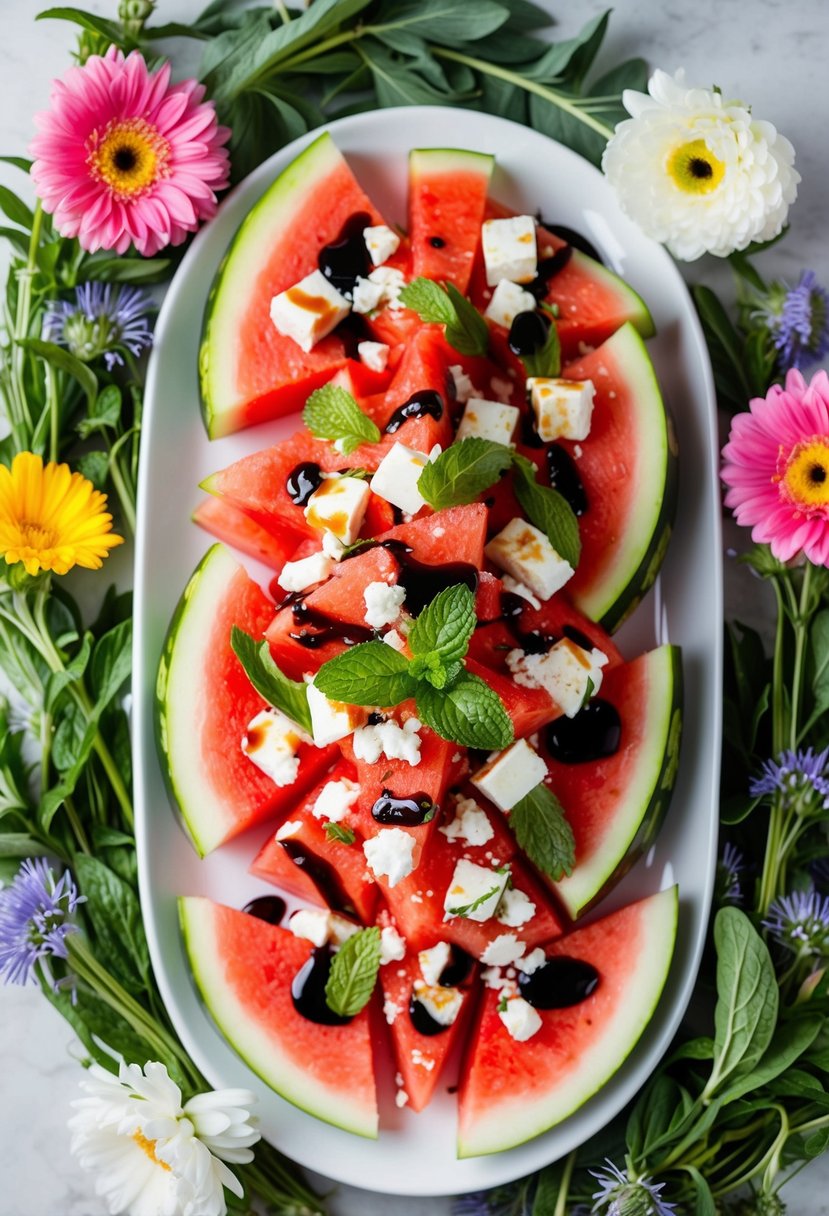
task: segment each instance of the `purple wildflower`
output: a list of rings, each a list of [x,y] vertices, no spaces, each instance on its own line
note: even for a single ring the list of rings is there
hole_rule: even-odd
[[[777,351],[777,362],[782,371],[806,366],[823,358],[829,351],[829,292],[818,284],[815,273],[811,270],[801,272],[800,280],[793,286],[781,281],[772,283],[765,294],[757,300],[757,306],[751,316],[768,330]]]
[[[152,299],[144,292],[133,287],[96,282],[86,282],[75,288],[75,301],[53,301],[48,305],[43,324],[44,337],[66,347],[79,359],[87,363],[102,356],[108,370],[124,363],[123,352],[128,351],[136,357],[153,343],[147,315],[154,307]]]
[[[520,1216],[529,1211],[528,1191],[526,1181],[504,1185],[488,1190],[474,1192],[459,1196],[453,1200],[452,1209],[453,1216]]]
[[[806,891],[796,891],[789,895],[776,898],[769,907],[763,926],[778,943],[799,957],[815,956],[820,957],[829,956],[829,897],[822,896],[814,890]]]
[[[11,885],[0,891],[0,974],[6,983],[23,985],[34,978],[34,967],[41,958],[52,956],[63,959],[67,958],[66,937],[78,928],[67,920],[84,898],[79,896],[68,870],[55,882],[54,874],[45,859],[25,859]]]
[[[741,885],[741,876],[746,868],[744,856],[732,843],[726,842],[717,867],[716,880],[716,900],[719,905],[728,904],[741,904],[743,896]]]
[[[654,1184],[646,1175],[631,1181],[627,1174],[619,1170],[611,1160],[605,1158],[606,1170],[589,1171],[601,1186],[593,1195],[593,1212],[602,1212],[606,1216],[671,1216],[676,1206],[661,1199],[664,1183]]]
[[[782,794],[786,805],[801,815],[811,811],[829,809],[829,780],[826,775],[829,747],[815,754],[811,747],[805,750],[786,750],[775,760],[767,760],[763,765],[760,776],[751,780],[749,790],[752,797],[767,796],[778,792]]]

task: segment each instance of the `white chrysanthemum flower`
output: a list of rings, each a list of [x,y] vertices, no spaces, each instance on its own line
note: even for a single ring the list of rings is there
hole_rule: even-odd
[[[118,1077],[93,1064],[81,1084],[86,1096],[72,1103],[77,1112],[71,1117],[72,1149],[83,1168],[96,1172],[95,1192],[104,1198],[112,1214],[128,1213],[132,1216],[226,1216],[224,1186],[240,1197],[244,1194],[240,1182],[225,1163],[244,1164],[254,1159],[250,1147],[260,1139],[247,1109],[256,1099],[250,1091],[238,1089],[199,1094],[182,1106],[180,1090],[161,1063],[149,1062],[142,1068],[121,1062]]]
[[[754,120],[749,110],[737,101],[727,101],[715,91],[686,87],[681,69],[674,77],[658,69],[649,80],[648,95],[627,89],[621,100],[632,117],[619,123],[604,152],[602,167],[624,210],[647,234],[666,245],[675,257],[690,262],[706,252],[722,257],[780,234],[801,177],[794,168],[794,148],[770,123]]]

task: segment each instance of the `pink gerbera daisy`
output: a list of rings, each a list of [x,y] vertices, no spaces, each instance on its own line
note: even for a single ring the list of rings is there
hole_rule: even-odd
[[[39,133],[31,143],[32,176],[46,212],[53,213],[56,228],[64,237],[77,237],[82,247],[89,252],[104,248],[122,254],[133,244],[143,255],[152,255],[168,244],[179,244],[216,210],[216,192],[228,185],[228,129],[218,125],[213,103],[202,103],[205,89],[193,79],[171,85],[169,63],[152,73],[138,51],[127,56],[112,46],[104,57],[91,56],[82,67],[72,67],[52,85],[52,108],[35,116]]]
[[[798,370],[789,370],[784,387],[773,385],[765,398],[751,399],[750,412],[735,415],[728,444],[724,447],[722,478],[729,488],[724,502],[733,509],[738,523],[752,527],[754,542],[769,543],[775,558],[786,562],[802,551],[815,565],[829,566],[829,377],[825,371],[818,372],[808,385]]]

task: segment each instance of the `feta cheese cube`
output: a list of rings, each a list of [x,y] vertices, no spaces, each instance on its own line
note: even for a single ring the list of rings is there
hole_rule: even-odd
[[[506,999],[506,1008],[498,1011],[500,1019],[513,1039],[520,1042],[527,1041],[542,1027],[542,1019],[536,1010],[525,1000],[519,996],[514,996]]]
[[[501,810],[507,812],[533,789],[544,780],[547,772],[546,763],[523,738],[506,749],[497,753],[471,777],[472,783]]]
[[[505,867],[502,872],[462,859],[456,865],[444,898],[444,920],[460,915],[469,920],[482,923],[494,915],[509,880],[509,870]]]
[[[354,312],[363,315],[368,314],[379,308],[383,297],[383,285],[362,277],[358,277],[352,293],[352,306]]]
[[[535,278],[537,270],[536,226],[533,217],[525,215],[485,221],[482,226],[482,245],[488,286],[495,287],[503,278],[519,284],[529,282]]]
[[[304,509],[305,518],[312,527],[330,532],[345,545],[353,544],[361,528],[371,492],[367,481],[357,477],[334,475],[325,478],[320,485],[311,495]]]
[[[280,826],[275,835],[275,840],[280,841],[290,838],[302,830],[303,824],[300,820],[294,821],[288,820]]]
[[[426,504],[418,488],[418,482],[423,470],[429,462],[429,455],[410,448],[399,442],[395,442],[379,465],[371,480],[371,491],[388,502],[409,514],[414,515]]]
[[[499,935],[488,944],[481,956],[481,962],[489,966],[507,966],[515,962],[523,956],[525,948],[525,943],[519,940],[515,934],[508,933]]]
[[[591,684],[590,695],[596,694],[601,687],[603,675],[602,669],[608,662],[607,656],[597,648],[587,650],[565,637],[553,645],[548,652],[541,654],[526,654],[521,650],[510,651],[507,656],[507,664],[516,683],[530,688],[543,688],[568,718],[572,718],[580,711]]]
[[[300,744],[308,741],[307,735],[283,713],[273,708],[266,708],[257,714],[249,723],[241,744],[243,753],[278,786],[283,787],[293,784],[297,777],[300,763],[297,753]]]
[[[459,989],[450,987],[431,986],[421,980],[416,980],[413,986],[414,998],[423,1005],[432,1018],[441,1026],[451,1026],[457,1018],[463,1003],[463,994]]]
[[[348,918],[333,912],[329,912],[329,940],[334,947],[338,947],[360,930],[360,926]]]
[[[427,950],[419,951],[418,959],[423,979],[429,986],[439,986],[440,977],[450,961],[451,949],[449,943],[444,941]]]
[[[365,724],[369,712],[366,708],[330,700],[312,683],[308,683],[306,691],[311,718],[314,743],[319,749],[344,738]]]
[[[390,348],[387,344],[365,340],[358,343],[357,350],[360,360],[372,371],[381,372],[386,370]]]
[[[546,956],[543,948],[537,947],[527,954],[521,959],[516,960],[515,966],[519,971],[532,976],[546,961]]]
[[[387,261],[396,251],[400,243],[400,238],[392,229],[385,225],[367,226],[363,231],[363,237],[373,265],[377,267]]]
[[[547,443],[561,438],[580,441],[588,437],[591,425],[595,389],[592,380],[582,381],[543,377],[530,377],[526,382],[532,408],[535,414],[539,437]]]
[[[406,641],[396,629],[391,629],[382,636],[382,641],[396,650],[400,652],[405,651]]]
[[[508,575],[504,575],[502,582],[503,589],[513,594],[524,598],[533,608],[537,609],[541,607],[541,601],[523,584],[514,579]]]
[[[451,841],[464,839],[468,845],[477,846],[487,843],[494,835],[494,830],[487,815],[473,799],[462,797],[457,800],[454,819],[438,829]]]
[[[327,782],[320,792],[312,807],[312,814],[317,818],[326,822],[339,823],[345,818],[348,812],[359,796],[361,787],[347,778],[343,778],[339,780]]]
[[[400,585],[390,585],[382,581],[375,581],[366,586],[363,593],[366,606],[365,621],[372,629],[379,629],[396,621],[399,616],[406,595],[405,588]]]
[[[453,365],[449,367],[449,371],[452,378],[455,391],[455,398],[458,402],[463,403],[467,402],[470,397],[476,395],[476,390],[470,378],[461,365]]]
[[[273,297],[270,308],[270,317],[277,331],[292,339],[307,353],[323,338],[327,336],[350,312],[350,303],[318,269],[293,286]]]
[[[364,841],[363,849],[368,865],[376,877],[387,876],[389,887],[393,887],[400,881],[411,873],[414,867],[413,856],[415,838],[399,827],[382,828],[374,837]]]
[[[471,437],[479,437],[507,445],[511,443],[519,415],[519,409],[507,404],[480,399],[470,398],[467,403],[455,437],[458,441]]]
[[[532,919],[536,911],[536,906],[523,890],[516,888],[506,890],[498,909],[496,918],[500,923],[512,928],[519,928]]]
[[[278,583],[286,592],[298,592],[322,582],[330,576],[334,567],[334,561],[321,551],[299,560],[286,562],[278,576]]]
[[[485,551],[488,558],[497,566],[528,587],[539,599],[547,600],[569,580],[575,572],[568,562],[558,554],[545,533],[530,523],[516,517],[487,544]]]
[[[330,531],[324,531],[322,537],[322,551],[335,562],[339,562],[345,549],[345,545]]]
[[[381,931],[381,948],[380,965],[385,966],[392,962],[404,960],[406,952],[406,942],[393,926],[386,926]]]
[[[514,319],[521,312],[536,310],[537,304],[534,296],[509,279],[503,278],[498,283],[484,314],[489,319],[508,330],[511,326]]]
[[[421,736],[417,733],[422,727],[422,723],[416,718],[409,718],[401,725],[392,719],[380,723],[363,726],[355,731],[353,743],[355,757],[373,765],[384,755],[390,760],[397,759],[406,761],[412,768],[420,764]]]
[[[370,272],[368,278],[371,283],[381,288],[380,305],[386,305],[393,310],[397,310],[403,307],[398,298],[406,283],[404,274],[397,268],[381,265]]]
[[[310,941],[319,948],[327,943],[329,936],[329,922],[330,914],[327,910],[319,909],[300,909],[292,914],[288,922],[288,928],[293,935]]]

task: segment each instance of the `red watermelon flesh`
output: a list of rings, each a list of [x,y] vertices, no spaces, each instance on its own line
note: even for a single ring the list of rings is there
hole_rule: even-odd
[[[608,663],[605,672],[623,663],[624,659],[613,640],[602,627],[585,616],[570,603],[565,592],[559,592],[535,609],[528,601],[523,609],[515,633],[504,620],[493,620],[478,627],[473,634],[468,654],[477,662],[495,671],[509,674],[506,658],[510,651],[520,647],[520,634],[538,634],[549,641],[549,645],[565,636],[581,645],[588,642],[608,656]]]
[[[466,669],[484,681],[500,698],[512,722],[516,738],[522,738],[532,734],[550,722],[557,714],[558,710],[551,698],[543,689],[525,687],[518,684],[509,676],[496,671],[467,656]]]
[[[419,328],[409,341],[395,374],[381,402],[366,403],[366,409],[382,431],[381,456],[397,441],[413,449],[429,454],[436,443],[445,449],[452,441],[454,432],[449,411],[449,386],[451,379],[448,373],[447,350],[440,328],[436,326],[424,326],[419,323]],[[387,434],[385,429],[395,411],[417,393],[431,390],[438,393],[443,404],[440,419],[430,415],[404,420],[395,432]],[[361,464],[360,456],[364,449],[360,447],[349,458],[357,466]]]
[[[363,322],[372,340],[386,344],[390,347],[389,358],[389,366],[395,368],[408,342],[420,329],[422,324],[417,314],[404,307],[393,308],[387,304],[374,314],[368,314],[363,317]],[[411,248],[407,238],[402,238],[397,251],[383,265],[401,271],[407,283],[412,279],[412,259]]]
[[[480,243],[481,227],[485,211],[488,185],[494,163],[494,157],[450,149],[413,150],[409,157],[409,229],[412,248],[413,277],[423,276],[438,281],[451,280],[462,294],[466,292],[476,251]]]
[[[236,506],[230,500],[208,495],[198,506],[192,514],[192,521],[216,538],[279,572],[295,552],[301,537],[287,526],[281,526],[273,531],[268,530]]]
[[[427,566],[454,563],[473,565],[479,570],[483,569],[487,514],[484,504],[469,504],[443,510],[432,515],[398,525],[379,537],[378,541],[399,540],[412,548],[411,558]]]

